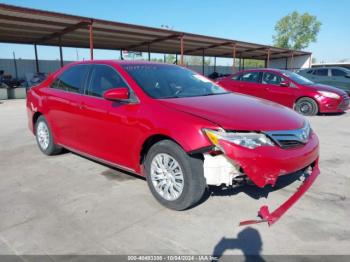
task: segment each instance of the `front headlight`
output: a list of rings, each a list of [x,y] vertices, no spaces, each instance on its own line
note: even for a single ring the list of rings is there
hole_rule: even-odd
[[[223,130],[219,130],[203,129],[204,132],[212,143],[220,148],[219,141],[219,140],[223,140],[234,143],[234,144],[253,149],[260,146],[274,146],[274,143],[265,135],[261,133],[249,132],[245,133],[239,132],[226,132]]]
[[[337,99],[338,99],[341,97],[337,94],[332,92],[324,91],[318,91],[318,93],[325,97]]]

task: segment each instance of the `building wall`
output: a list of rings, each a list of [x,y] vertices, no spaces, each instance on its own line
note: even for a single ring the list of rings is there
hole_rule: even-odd
[[[16,59],[18,78],[22,78],[25,79],[28,75],[32,76],[36,71],[35,60],[21,59]],[[50,73],[54,72],[60,68],[60,62],[57,60],[39,60],[39,68],[40,72],[45,73]],[[9,74],[16,78],[16,73],[14,61],[13,59],[0,59],[0,70],[4,70],[5,74]],[[221,74],[232,74],[232,66],[216,66],[216,71]],[[188,68],[201,74],[202,72],[202,65],[189,65]],[[208,75],[214,72],[214,66],[205,66],[205,75]],[[64,64],[71,63],[73,61],[65,61]]]
[[[304,56],[298,56],[293,58],[293,62],[291,56],[290,58],[271,59],[270,62],[269,68],[291,69],[310,68],[311,66],[311,55],[306,55]]]
[[[25,59],[18,59],[16,60],[17,68],[17,72],[18,78],[26,78],[26,74],[31,74],[31,75],[36,72],[36,67],[35,60]],[[40,72],[45,73],[50,73],[54,72],[60,68],[60,61],[56,60],[39,60],[39,68]],[[16,77],[16,73],[14,60],[12,59],[0,59],[0,70],[4,70],[5,74],[9,74],[13,76],[14,77]],[[67,61],[63,63],[66,64],[71,62]]]
[[[30,79],[32,75],[36,72],[35,60],[23,59],[16,59],[17,68],[17,72],[18,78],[25,79]],[[60,68],[60,62],[57,60],[39,60],[39,68],[40,72],[45,73],[50,73],[54,72]],[[4,70],[5,74],[9,74],[16,78],[16,73],[14,61],[13,59],[0,59],[0,70]],[[294,57],[294,68],[296,69],[309,67],[311,57],[309,56]],[[284,58],[282,59],[274,59],[270,61],[270,68],[279,68],[286,69],[286,59]],[[232,66],[216,66],[216,71],[220,74],[232,74]],[[202,74],[202,65],[188,65],[188,68]],[[208,75],[214,72],[214,66],[205,66],[204,71],[204,75]],[[292,69],[291,68],[291,60],[289,57],[288,62],[288,68]],[[73,61],[65,61],[64,64],[67,64]],[[248,69],[247,67],[244,69]]]

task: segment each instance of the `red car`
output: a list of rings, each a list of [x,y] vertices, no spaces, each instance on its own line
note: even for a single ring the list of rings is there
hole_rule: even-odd
[[[315,115],[318,113],[332,113],[343,112],[349,108],[349,96],[343,90],[329,86],[315,83],[295,73],[286,70],[270,69],[255,69],[237,72],[236,74],[223,78],[217,81],[221,86],[230,91],[251,95],[278,103],[291,108],[304,115]]]
[[[185,68],[173,65],[144,62],[116,61],[89,61],[70,64],[49,77],[46,81],[30,90],[27,97],[27,107],[30,130],[35,134],[40,151],[48,155],[57,154],[64,148],[85,156],[133,173],[146,177],[151,192],[160,203],[172,209],[182,210],[192,206],[200,200],[204,193],[207,185],[231,185],[250,180],[259,187],[274,186],[279,176],[302,170],[312,173],[301,188],[282,206],[283,212],[268,213],[265,206],[259,214],[271,224],[308,188],[319,173],[318,165],[319,143],[317,137],[304,117],[285,107],[252,97],[230,93],[206,78]]]

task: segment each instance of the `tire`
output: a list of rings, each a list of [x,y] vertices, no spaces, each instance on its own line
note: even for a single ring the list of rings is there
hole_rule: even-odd
[[[180,146],[171,140],[162,140],[151,147],[148,152],[144,161],[147,182],[151,192],[156,199],[165,207],[175,210],[184,210],[194,205],[203,197],[206,187],[206,182],[204,177],[203,164],[203,160],[199,157],[192,157],[185,153]],[[174,170],[162,172],[160,166],[171,168]],[[170,180],[170,187],[167,191],[166,188],[169,184],[163,184]],[[182,186],[175,186],[175,184],[180,185]],[[158,169],[158,173],[154,171]]]
[[[62,147],[58,146],[59,145],[54,144],[52,133],[47,121],[43,115],[41,115],[37,120],[35,124],[35,130],[36,140],[39,148],[44,154],[49,155],[55,155],[59,154],[62,150]]]
[[[313,116],[317,114],[319,110],[317,102],[311,98],[305,97],[298,99],[297,102],[295,104],[294,109],[299,113],[306,116]]]

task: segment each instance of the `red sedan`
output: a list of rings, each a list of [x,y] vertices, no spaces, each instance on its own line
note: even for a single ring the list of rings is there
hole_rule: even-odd
[[[192,206],[200,200],[204,193],[207,185],[225,185],[230,186],[249,180],[261,187],[268,185],[274,186],[279,176],[302,170],[310,175],[303,185],[279,210],[270,214],[264,206],[259,214],[271,224],[305,192],[319,173],[318,164],[318,139],[307,121],[300,115],[285,107],[247,96],[230,93],[201,75],[187,69],[174,65],[143,62],[111,61],[89,61],[70,64],[49,77],[46,81],[30,90],[27,97],[27,107],[30,130],[34,133],[40,150],[47,155],[55,155],[65,148],[87,157],[145,177],[152,193],[159,202],[167,207],[177,210],[182,210]]]
[[[255,69],[249,70],[241,71],[233,75],[221,79],[217,82],[226,89],[230,91],[251,95],[278,103],[291,108],[304,115],[315,115],[318,113],[330,113],[343,112],[349,108],[349,98],[347,94],[340,89],[325,85],[315,83],[295,73],[286,70],[270,69]]]

